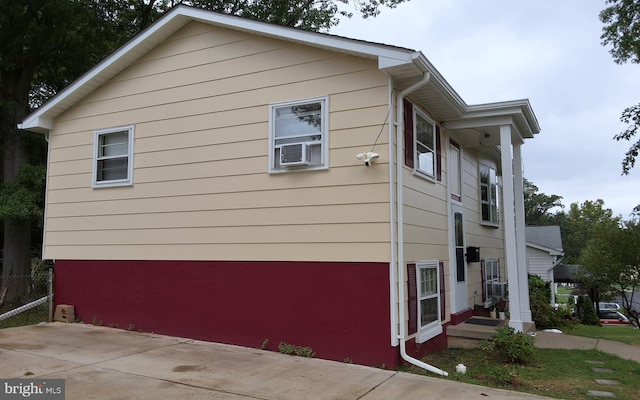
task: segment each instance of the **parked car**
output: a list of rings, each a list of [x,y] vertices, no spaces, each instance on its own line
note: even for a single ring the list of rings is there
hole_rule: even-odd
[[[619,312],[610,310],[604,310],[606,311],[601,310],[599,315],[600,319],[600,323],[603,325],[626,325],[631,324],[629,320],[626,316]]]
[[[622,308],[621,307],[618,303],[612,302],[600,302],[598,303],[600,311],[618,311]]]

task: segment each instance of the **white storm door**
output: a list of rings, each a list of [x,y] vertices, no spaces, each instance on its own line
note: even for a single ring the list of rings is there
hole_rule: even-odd
[[[451,243],[452,253],[451,272],[453,279],[454,291],[453,308],[452,312],[459,312],[468,308],[467,265],[466,267],[464,237],[464,221],[463,208],[458,205],[452,205],[452,216]]]

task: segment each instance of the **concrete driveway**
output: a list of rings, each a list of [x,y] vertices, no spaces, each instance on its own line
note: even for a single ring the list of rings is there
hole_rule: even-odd
[[[289,356],[273,352],[145,333],[81,324],[50,323],[38,325],[0,330],[0,378],[46,379],[65,378],[65,399],[265,399],[331,399],[360,400],[421,399],[543,399],[543,397],[459,383],[453,381],[330,361]]]

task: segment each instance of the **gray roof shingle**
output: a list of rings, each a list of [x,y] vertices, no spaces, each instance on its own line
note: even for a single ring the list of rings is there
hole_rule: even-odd
[[[527,226],[525,229],[526,242],[563,252],[563,248],[560,227],[558,226]]]

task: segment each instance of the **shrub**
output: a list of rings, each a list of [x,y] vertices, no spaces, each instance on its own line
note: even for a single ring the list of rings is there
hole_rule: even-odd
[[[550,305],[551,297],[551,291],[550,282],[546,282],[536,275],[529,275],[529,283],[530,305],[533,320],[539,329],[556,328],[563,328],[566,324],[565,319],[566,313],[562,311],[556,310]]]
[[[594,307],[592,302],[588,296],[578,296],[576,307],[578,317],[583,325],[600,325],[599,317],[597,315]]]
[[[576,314],[577,318],[581,320],[583,319],[584,311],[584,297],[582,296],[578,296],[576,303]]]
[[[533,337],[527,335],[522,332],[516,332],[511,326],[504,326],[496,330],[492,337],[494,348],[505,361],[512,363],[524,364],[532,361],[535,352],[534,341]]]
[[[575,305],[575,300],[573,295],[570,295],[567,300],[567,303],[568,307],[571,307]]]
[[[530,298],[538,298],[550,305],[551,299],[551,287],[550,282],[546,282],[536,275],[528,274],[528,281]]]
[[[562,329],[567,326],[567,320],[571,318],[569,312],[565,309],[555,309],[549,304],[540,300],[541,299],[532,298],[530,304],[532,314],[532,318],[538,329],[542,329],[555,328]]]

